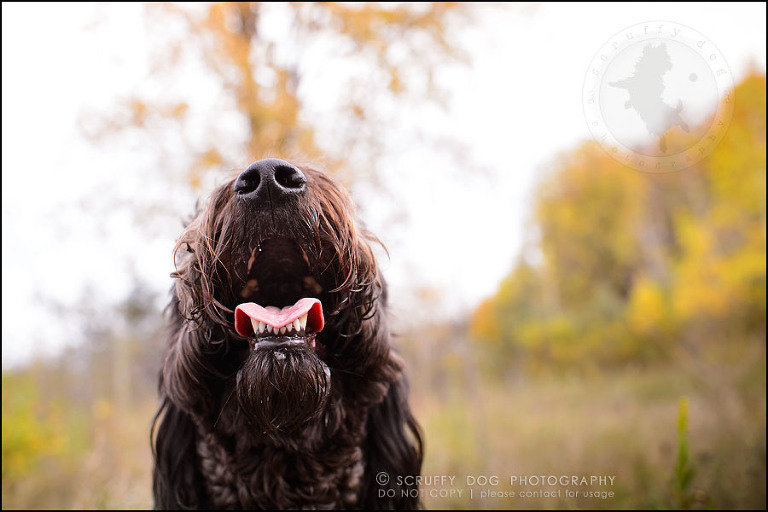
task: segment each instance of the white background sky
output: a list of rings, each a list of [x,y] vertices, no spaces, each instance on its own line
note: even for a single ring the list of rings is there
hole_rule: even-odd
[[[401,169],[397,199],[409,213],[407,220],[392,230],[372,212],[368,223],[390,247],[391,259],[383,264],[397,304],[413,305],[414,287],[430,287],[438,291],[444,314],[461,314],[495,291],[499,282],[511,268],[522,243],[536,183],[554,156],[590,138],[581,107],[582,86],[589,62],[602,44],[621,29],[649,19],[679,22],[701,32],[722,51],[737,83],[751,66],[766,70],[766,4],[662,4],[557,4],[479,13],[478,29],[468,34],[463,45],[472,57],[469,65],[449,71],[452,99],[447,117],[436,129],[467,143],[474,161],[493,171],[486,175],[465,176],[455,168],[442,174],[438,167],[451,164],[416,147],[390,159]],[[2,345],[3,369],[28,360],[32,355],[52,352],[75,339],[75,332],[57,325],[58,319],[46,311],[50,300],[70,304],[88,292],[99,298],[119,298],[129,290],[134,275],[165,290],[170,284],[171,250],[175,233],[141,240],[137,252],[130,216],[113,215],[108,223],[87,213],[92,202],[108,201],[112,190],[142,190],[173,193],[139,180],[132,169],[147,165],[147,156],[113,146],[97,150],[82,139],[76,122],[84,109],[108,106],[118,94],[129,92],[143,76],[149,50],[138,5],[48,4],[2,4]],[[130,272],[113,267],[114,256],[131,250]],[[400,306],[399,316],[408,317],[408,306]],[[101,20],[98,30],[89,29],[95,19]]]

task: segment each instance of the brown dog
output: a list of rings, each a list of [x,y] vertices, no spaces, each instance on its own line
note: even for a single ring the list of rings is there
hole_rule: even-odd
[[[177,271],[169,309],[172,322],[169,345],[160,380],[161,405],[154,424],[154,494],[157,508],[418,508],[417,488],[404,484],[420,473],[422,448],[420,432],[407,403],[407,388],[402,360],[391,350],[386,304],[386,285],[378,270],[370,244],[378,241],[359,226],[350,196],[325,173],[277,159],[257,160],[231,182],[219,187],[181,235],[175,249]]]

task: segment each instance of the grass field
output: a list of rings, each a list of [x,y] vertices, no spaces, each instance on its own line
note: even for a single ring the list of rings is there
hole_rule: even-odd
[[[414,379],[413,406],[424,428],[426,444],[423,493],[427,508],[764,508],[766,503],[766,413],[764,348],[754,345],[753,351],[739,355],[740,364],[697,373],[674,367],[622,371],[582,378],[520,378],[501,384],[459,377],[436,389]],[[10,389],[24,390],[24,382],[3,376],[3,508],[151,508],[149,430],[154,404],[148,399],[124,411],[103,401],[89,407],[48,403],[46,396],[37,396],[29,413],[18,411],[20,393],[10,394]],[[692,479],[681,483],[674,474],[678,456],[678,405],[682,396],[689,402],[687,435]],[[28,460],[19,460],[11,435],[27,434],[26,446],[38,449]],[[35,431],[35,422],[17,432],[23,419],[48,422],[47,430]],[[536,483],[533,477],[557,477],[554,485]],[[571,485],[572,477],[586,477],[587,485]],[[613,477],[612,481],[589,483],[591,477]]]
[[[471,395],[456,393],[442,400],[421,400],[416,403],[426,434],[427,444],[424,474],[455,476],[455,485],[445,485],[443,480],[423,489],[427,508],[723,508],[763,508],[765,504],[765,383],[756,376],[749,399],[740,403],[716,396],[672,370],[647,372],[630,372],[586,380],[531,381],[501,388],[484,387]],[[686,397],[690,404],[688,437],[694,478],[677,494],[674,473],[678,453],[677,423],[679,398]],[[586,477],[614,476],[604,485],[570,485],[573,476]],[[532,476],[558,477],[554,485],[533,485]],[[499,497],[488,496],[487,491],[516,494]],[[484,486],[482,477],[498,477]],[[598,492],[597,497],[585,497],[586,492]],[[528,477],[527,485],[521,485],[522,477]],[[562,477],[566,477],[568,485],[562,485]]]

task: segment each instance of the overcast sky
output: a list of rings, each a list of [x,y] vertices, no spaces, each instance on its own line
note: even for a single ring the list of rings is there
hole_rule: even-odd
[[[407,317],[415,286],[436,290],[445,315],[462,314],[493,293],[502,277],[511,269],[524,237],[534,186],[554,156],[590,138],[580,99],[588,65],[600,47],[620,30],[647,20],[667,20],[689,26],[709,38],[725,57],[737,83],[751,66],[765,71],[766,51],[765,4],[601,4],[546,4],[479,16],[479,29],[467,34],[464,46],[471,55],[470,65],[448,72],[452,96],[448,118],[439,128],[467,144],[471,159],[494,172],[477,176],[462,175],[461,169],[441,174],[434,168],[447,162],[417,146],[390,157],[391,164],[404,168],[397,198],[409,213],[406,221],[393,232],[373,211],[368,223],[390,246],[391,258],[383,263],[400,317]],[[150,237],[139,244],[124,233],[131,232],[131,218],[118,216],[107,223],[86,213],[91,202],[109,200],[111,190],[153,189],[153,183],[138,183],[133,169],[148,164],[145,156],[124,151],[118,146],[97,149],[82,139],[76,123],[84,109],[106,107],[119,94],[130,91],[147,66],[148,47],[138,5],[50,4],[2,4],[2,351],[4,368],[26,361],[31,355],[52,352],[76,339],[76,330],[62,329],[45,309],[49,299],[66,305],[93,291],[95,297],[119,298],[129,290],[134,275],[163,290],[170,284],[172,236]],[[114,256],[131,250],[131,272],[115,271]]]

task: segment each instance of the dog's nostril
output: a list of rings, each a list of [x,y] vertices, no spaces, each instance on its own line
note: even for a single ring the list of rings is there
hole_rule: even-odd
[[[279,185],[286,189],[300,189],[306,184],[306,178],[302,172],[298,168],[291,166],[278,166],[275,170],[275,175],[274,173],[275,180]]]
[[[250,193],[254,191],[258,188],[261,181],[260,175],[257,173],[243,173],[237,180],[234,187],[235,192],[239,194],[246,194]]]

